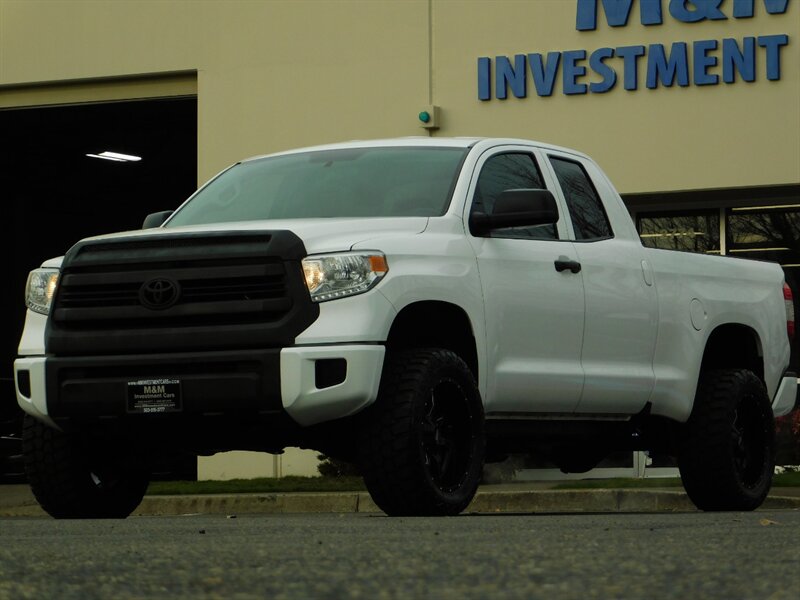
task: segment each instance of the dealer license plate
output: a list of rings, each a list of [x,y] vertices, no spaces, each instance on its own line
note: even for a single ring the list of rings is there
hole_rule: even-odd
[[[181,381],[172,379],[151,379],[147,380],[127,381],[127,409],[129,413],[152,414],[177,412],[181,411]]]

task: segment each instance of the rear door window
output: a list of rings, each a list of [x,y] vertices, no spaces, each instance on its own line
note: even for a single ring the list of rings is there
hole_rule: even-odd
[[[575,235],[575,239],[579,241],[588,241],[611,238],[613,234],[607,215],[597,192],[588,175],[580,163],[567,159],[551,156],[550,161],[562,190],[569,212]]]

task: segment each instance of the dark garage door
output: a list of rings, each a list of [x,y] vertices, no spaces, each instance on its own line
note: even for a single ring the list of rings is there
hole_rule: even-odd
[[[3,255],[10,273],[0,290],[0,299],[4,324],[0,347],[0,419],[3,437],[13,436],[17,415],[13,384],[13,362],[24,319],[23,290],[28,272],[49,258],[62,255],[75,242],[87,236],[139,228],[145,215],[152,212],[174,208],[195,190],[197,177],[197,103],[195,97],[0,110],[0,193],[3,215],[1,221]],[[108,151],[139,157],[139,161],[116,161],[90,157]],[[0,464],[14,444],[6,439],[0,449]]]

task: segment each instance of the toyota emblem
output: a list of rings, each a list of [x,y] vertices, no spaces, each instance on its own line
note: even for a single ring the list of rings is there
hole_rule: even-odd
[[[155,278],[145,282],[141,287],[139,291],[139,298],[142,305],[147,308],[153,310],[162,310],[173,306],[179,298],[180,294],[180,286],[176,281],[165,278]]]

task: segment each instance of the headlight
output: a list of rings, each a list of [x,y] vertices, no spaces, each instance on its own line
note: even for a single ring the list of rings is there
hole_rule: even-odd
[[[44,315],[49,313],[51,303],[55,293],[59,274],[59,270],[53,269],[42,268],[31,271],[27,279],[25,295],[27,308]]]
[[[365,292],[378,283],[388,271],[388,267],[385,256],[381,253],[375,252],[367,253],[347,253],[311,256],[303,259],[302,263],[307,286],[313,302],[321,302],[358,294]]]

